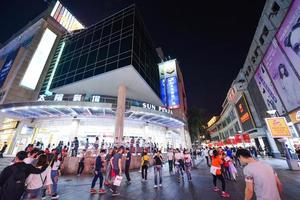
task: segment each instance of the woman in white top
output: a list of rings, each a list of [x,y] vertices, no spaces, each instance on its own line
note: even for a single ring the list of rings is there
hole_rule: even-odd
[[[184,150],[184,157],[183,155],[184,161],[185,169],[187,176],[188,180],[191,181],[192,179],[191,175],[192,161],[190,153],[186,150]]]
[[[175,162],[175,164],[176,172],[178,180],[178,184],[179,182],[180,184],[181,176],[184,181],[183,172],[184,170],[183,165],[184,167],[183,161],[183,157],[179,149],[177,147],[176,152],[174,156]]]
[[[43,187],[46,186],[50,195],[51,191],[50,185],[52,184],[51,175],[51,167],[49,166],[43,173],[39,174],[31,174],[27,177],[26,182],[27,188],[23,199],[26,200],[37,200],[41,198],[42,190]],[[47,166],[48,164],[48,159],[46,155],[43,154],[39,156],[38,161],[36,166],[37,168],[41,168]]]
[[[58,196],[57,192],[58,178],[60,174],[60,167],[61,163],[59,159],[58,160],[58,156],[59,155],[55,154],[53,160],[51,161],[54,161],[50,164],[51,168],[51,178],[53,183],[52,186],[52,194],[53,192],[51,199],[57,199],[59,198],[59,194]]]

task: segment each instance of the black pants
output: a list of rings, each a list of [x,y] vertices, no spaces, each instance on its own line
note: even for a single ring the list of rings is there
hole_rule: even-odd
[[[169,172],[172,172],[173,170],[173,160],[168,160],[169,166]]]
[[[142,168],[142,178],[146,180],[147,180],[147,175],[148,165],[143,165]]]
[[[129,169],[130,165],[125,165],[125,173],[127,180],[127,181],[131,181],[131,179],[129,173]]]
[[[103,176],[101,170],[96,172],[98,173],[96,174],[95,172],[94,177],[94,179],[93,177],[91,188],[94,188],[97,181],[99,178],[99,189],[101,189],[103,184]]]
[[[223,176],[221,175],[213,175],[213,183],[215,187],[217,186],[216,182],[218,178],[222,183],[222,191],[225,191],[225,181]]]
[[[231,178],[231,174],[229,168],[230,167],[224,167],[224,175],[226,179],[230,180]]]
[[[83,162],[79,162],[77,173],[78,174],[82,174],[82,173],[84,169],[84,163]]]
[[[205,156],[207,164],[207,166],[210,166],[209,159],[209,157],[207,156]]]
[[[0,158],[3,158],[3,152],[0,152]]]

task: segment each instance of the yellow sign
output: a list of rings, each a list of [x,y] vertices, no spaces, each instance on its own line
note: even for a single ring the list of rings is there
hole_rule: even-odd
[[[268,127],[268,129],[273,137],[291,137],[291,134],[285,118],[283,117],[276,117],[272,118],[266,118],[265,120]]]
[[[212,126],[218,119],[218,117],[217,116],[213,116],[209,121],[207,124],[208,127]]]
[[[0,126],[0,131],[11,129],[13,129],[17,128],[18,122],[19,121],[13,121],[9,122],[3,123],[1,127]]]
[[[300,110],[296,110],[298,111],[295,111],[290,114],[289,115],[290,118],[293,124],[294,123],[295,124],[300,123]]]

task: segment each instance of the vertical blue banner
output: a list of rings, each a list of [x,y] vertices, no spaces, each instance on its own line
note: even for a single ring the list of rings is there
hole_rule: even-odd
[[[14,51],[13,51],[8,54],[4,63],[1,69],[0,70],[0,88],[2,87],[5,81],[12,66],[15,58],[19,49],[18,49]]]

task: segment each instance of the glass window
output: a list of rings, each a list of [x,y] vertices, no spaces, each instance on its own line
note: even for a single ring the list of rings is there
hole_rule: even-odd
[[[103,30],[102,37],[106,37],[106,36],[110,35],[111,31],[111,24],[110,24],[106,26],[105,26]]]
[[[89,55],[87,65],[89,65],[95,63],[97,56],[97,50],[92,51]]]
[[[108,48],[107,46],[105,47],[100,48],[98,53],[97,60],[98,61],[99,61],[103,60],[107,58],[107,54]]]
[[[115,62],[108,64],[106,67],[106,72],[109,71],[113,70],[117,68],[117,62]]]
[[[83,41],[84,43],[83,38],[82,38],[78,40],[76,45],[76,49],[78,49],[82,47],[83,45]]]
[[[124,17],[123,22],[123,28],[133,24],[133,15],[129,15],[129,16]]]
[[[84,46],[90,44],[92,40],[92,34],[89,34],[85,37]]]
[[[74,78],[74,81],[77,81],[82,80],[83,76],[82,72],[81,74],[76,74]]]
[[[99,40],[101,37],[102,29],[99,29],[95,31],[93,35],[93,39],[91,40],[95,41]]]
[[[125,52],[131,49],[132,45],[132,37],[128,37],[121,40],[121,46],[120,53]]]
[[[79,58],[76,58],[71,61],[70,69],[74,69],[72,70],[76,69],[78,64]]]
[[[112,34],[113,33],[121,30],[122,22],[122,20],[120,20],[113,22]]]
[[[111,57],[118,54],[119,50],[119,41],[116,42],[112,43],[111,43],[109,47],[109,52],[108,57]]]
[[[78,64],[78,68],[85,67],[86,65],[88,54],[85,54],[81,56]]]
[[[119,60],[118,67],[118,68],[126,66],[131,64],[131,58],[127,58]]]
[[[88,70],[90,71],[86,71],[84,74],[84,78],[87,78],[93,76],[94,70]]]
[[[105,67],[103,66],[101,67],[97,67],[95,70],[94,75],[96,75],[101,74],[105,72]]]

